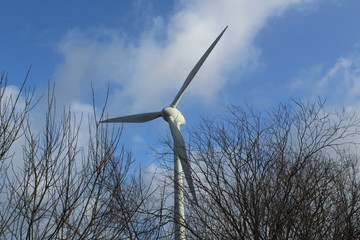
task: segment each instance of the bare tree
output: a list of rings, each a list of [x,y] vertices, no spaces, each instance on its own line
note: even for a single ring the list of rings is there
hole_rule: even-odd
[[[33,96],[33,92],[25,87],[29,72],[27,74],[20,88],[15,88],[11,86],[8,86],[8,75],[4,72],[2,72],[0,80],[0,204],[1,208],[0,225],[0,237],[3,232],[3,226],[9,223],[8,220],[3,218],[3,213],[8,211],[9,207],[6,203],[4,204],[3,200],[6,196],[7,192],[7,174],[9,170],[11,160],[14,154],[9,150],[14,144],[23,134],[23,128],[26,123],[27,117],[32,104]]]
[[[26,141],[22,145],[22,165],[18,166],[11,165],[11,158],[3,159],[12,168],[3,168],[1,172],[3,184],[0,205],[0,239],[145,239],[149,238],[156,239],[162,236],[161,227],[163,223],[161,201],[153,201],[151,183],[145,182],[140,171],[129,172],[134,161],[130,152],[120,145],[121,128],[109,128],[98,123],[95,108],[92,122],[90,121],[88,139],[80,139],[80,133],[82,125],[82,119],[78,119],[70,110],[65,110],[61,115],[57,116],[54,93],[54,89],[49,87],[48,98],[44,127],[40,133],[34,132],[29,114],[31,95],[25,95],[25,103],[18,111],[17,106],[23,90],[14,98],[4,98],[4,94],[0,95],[2,105],[1,112],[1,123],[3,146],[10,146],[2,149],[4,156],[11,156],[11,145],[17,141],[20,131]],[[103,109],[100,118],[105,113]]]
[[[360,204],[359,163],[355,140],[359,135],[360,122],[358,118],[345,112],[331,113],[325,110],[323,102],[313,103],[295,103],[281,106],[264,116],[249,108],[245,109],[234,106],[228,108],[228,113],[214,120],[204,119],[203,124],[191,131],[189,149],[192,157],[198,202],[187,196],[187,213],[185,225],[189,239],[360,239]],[[133,156],[121,143],[122,128],[111,127],[97,123],[104,115],[104,107],[98,117],[96,109],[89,121],[88,137],[84,139],[81,134],[84,128],[83,120],[69,110],[64,110],[60,115],[57,111],[53,88],[49,87],[43,130],[35,133],[31,114],[33,95],[24,83],[14,95],[8,94],[7,77],[3,73],[0,83],[0,239],[171,239],[173,235],[172,208],[165,204],[172,192],[167,192],[167,185],[171,180],[171,169],[164,185],[153,183],[154,179],[144,178],[141,170],[135,170]],[[13,155],[13,145],[22,146],[21,165],[16,165],[11,162],[20,155]]]
[[[191,148],[199,200],[197,204],[188,199],[188,213],[186,225],[191,238],[196,239],[360,239],[360,229],[359,225],[360,209],[359,167],[358,156],[348,149],[354,144],[354,137],[358,137],[360,120],[355,116],[343,112],[330,114],[324,108],[323,102],[312,103],[295,103],[291,105],[282,105],[263,118],[260,113],[255,113],[251,108],[245,109],[233,106],[229,108],[228,114],[213,121],[204,118],[203,124],[191,131]]]
[[[0,79],[0,162],[3,162],[10,155],[7,155],[10,148],[13,144],[19,137],[28,113],[31,108],[33,97],[33,92],[25,87],[29,72],[27,74],[20,88],[15,90],[15,91],[12,95],[11,90],[8,84],[8,78],[7,73],[3,72]]]

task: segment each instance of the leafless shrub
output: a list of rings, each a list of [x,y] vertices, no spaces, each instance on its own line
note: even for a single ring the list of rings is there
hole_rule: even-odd
[[[144,181],[140,171],[129,172],[134,161],[130,152],[120,145],[121,129],[99,124],[94,108],[93,122],[89,123],[89,139],[79,139],[83,119],[77,119],[74,113],[69,110],[64,111],[58,118],[55,106],[55,100],[53,88],[49,88],[48,103],[48,108],[45,114],[45,125],[40,133],[34,132],[29,112],[32,95],[24,94],[25,103],[19,111],[17,108],[25,83],[16,97],[4,98],[4,94],[0,95],[1,105],[1,137],[3,146],[2,155],[6,156],[10,154],[10,146],[17,141],[19,132],[23,134],[25,141],[22,147],[22,165],[1,169],[3,185],[1,194],[0,209],[0,239],[155,239],[163,237],[162,228],[163,222],[161,201],[155,201],[151,191],[151,183]],[[103,110],[100,118],[105,114]]]
[[[29,72],[26,76],[21,87],[14,92],[14,94],[11,94],[11,90],[8,85],[8,78],[7,73],[3,72],[0,79],[0,162],[2,162],[9,157],[8,152],[10,148],[13,144],[20,136],[22,132],[22,128],[26,120],[28,113],[31,108],[33,97],[33,92],[25,87]]]
[[[360,120],[354,115],[350,115],[344,112],[330,114],[324,108],[323,102],[319,102],[306,104],[297,102],[291,105],[282,105],[264,117],[250,109],[244,109],[234,106],[230,107],[228,114],[214,121],[204,119],[203,124],[191,131],[191,150],[198,191],[199,204],[188,201],[187,221],[186,226],[192,239],[360,239],[359,219],[360,211],[359,164],[357,155],[352,154],[348,149],[354,142],[359,133]]]

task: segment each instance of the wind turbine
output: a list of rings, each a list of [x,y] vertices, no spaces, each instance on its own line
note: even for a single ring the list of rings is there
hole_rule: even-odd
[[[180,131],[180,126],[185,124],[185,118],[177,108],[177,106],[186,89],[206,59],[218,42],[227,28],[227,26],[209,47],[188,75],[181,88],[172,102],[170,106],[165,107],[161,111],[137,114],[108,119],[100,122],[103,123],[140,123],[150,121],[160,117],[167,121],[169,125],[174,144],[174,206],[175,234],[175,239],[185,239],[185,229],[184,224],[185,220],[184,207],[183,177],[182,173],[184,172],[184,174],[194,200],[197,201],[195,190],[191,174],[191,169],[188,156],[187,156],[184,139]]]

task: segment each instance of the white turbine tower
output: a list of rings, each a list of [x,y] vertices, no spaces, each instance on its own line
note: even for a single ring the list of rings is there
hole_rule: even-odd
[[[180,131],[180,125],[185,124],[185,118],[177,108],[177,106],[182,96],[190,83],[204,62],[224,33],[227,28],[227,26],[215,40],[196,64],[187,77],[181,88],[172,102],[171,105],[164,108],[158,112],[154,112],[138,114],[108,119],[100,122],[103,123],[140,123],[150,121],[155,119],[161,117],[168,122],[174,142],[174,209],[175,231],[175,239],[185,239],[185,229],[184,225],[185,221],[184,206],[184,195],[183,191],[184,187],[182,173],[184,173],[186,180],[191,192],[193,199],[197,202],[193,180],[192,182],[191,169],[185,147],[185,143],[182,135]]]

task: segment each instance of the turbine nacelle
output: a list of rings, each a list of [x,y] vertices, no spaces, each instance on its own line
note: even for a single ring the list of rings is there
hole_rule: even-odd
[[[184,117],[178,109],[174,107],[172,107],[168,106],[170,107],[166,107],[161,111],[161,115],[165,121],[168,121],[170,117],[171,117],[173,121],[174,121],[176,125],[184,125],[186,122]]]

